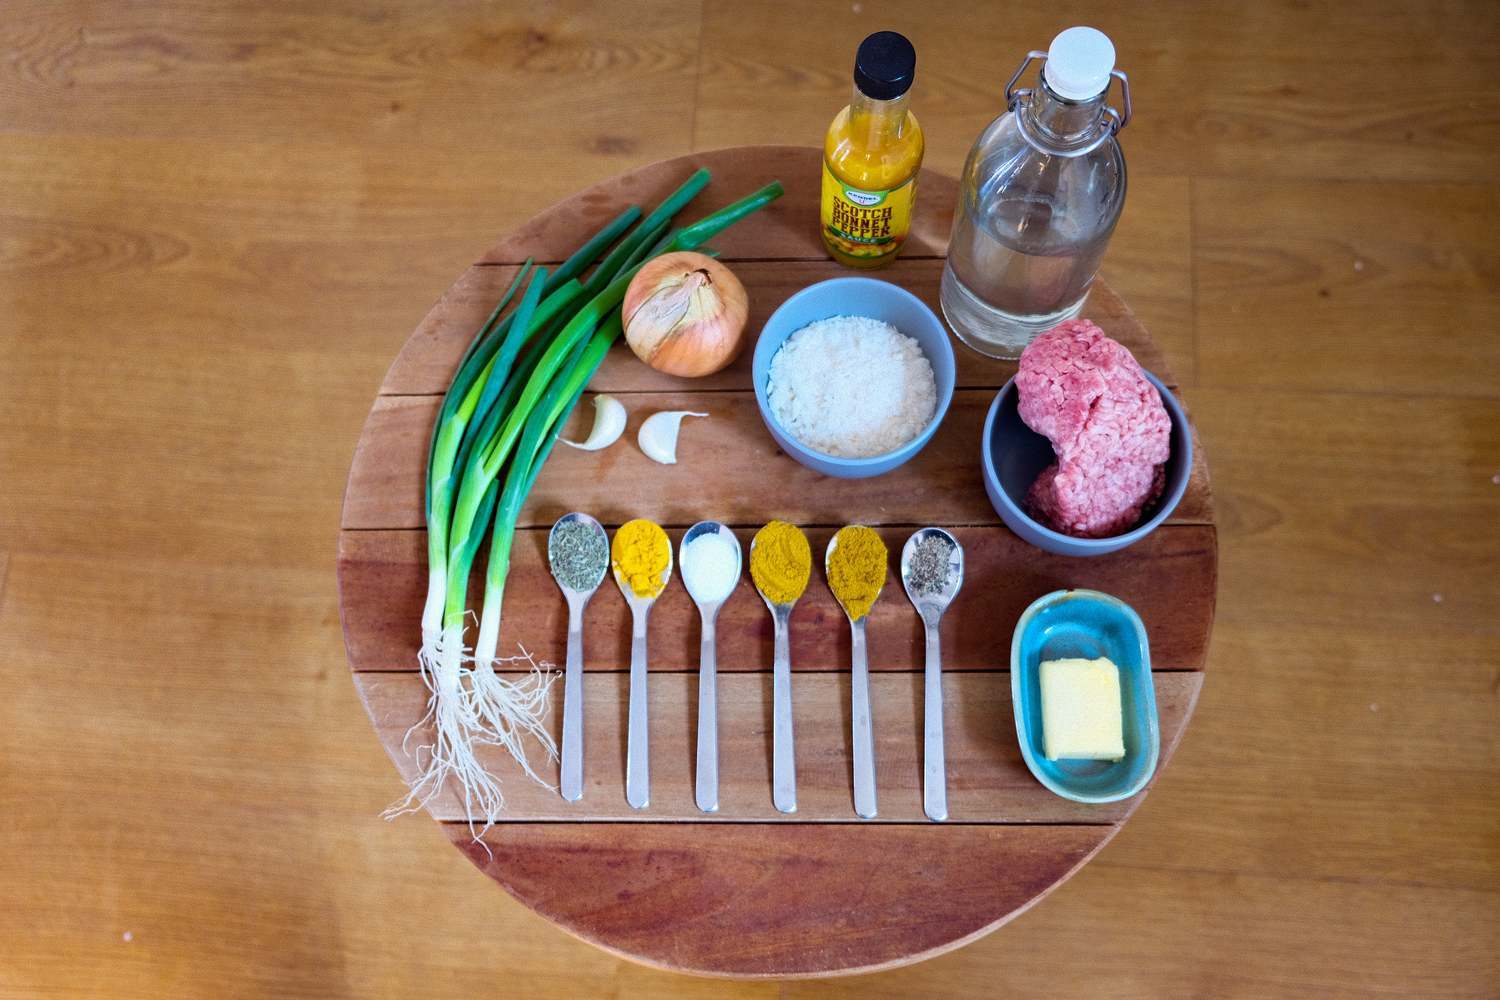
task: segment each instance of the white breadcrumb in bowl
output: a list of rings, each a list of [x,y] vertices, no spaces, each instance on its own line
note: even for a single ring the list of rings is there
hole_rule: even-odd
[[[916,438],[934,417],[937,403],[937,387],[933,370],[918,341],[887,323],[866,317],[838,316],[812,323],[792,333],[774,355],[769,368],[767,395],[771,413],[787,433],[808,448],[839,458],[869,458],[889,453]]]

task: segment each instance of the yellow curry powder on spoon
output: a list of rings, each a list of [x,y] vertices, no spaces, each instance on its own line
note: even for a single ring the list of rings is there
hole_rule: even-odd
[[[757,533],[752,544],[750,556],[750,572],[757,589],[774,604],[791,604],[800,598],[806,587],[811,573],[811,550],[806,537],[800,529],[784,521],[772,520]]]
[[[638,598],[656,598],[665,587],[665,575],[671,563],[671,546],[665,531],[655,523],[641,518],[624,523],[616,532],[612,544],[611,553],[614,572]]]
[[[888,558],[886,546],[874,530],[861,524],[842,527],[836,534],[836,544],[828,559],[827,570],[829,585],[836,598],[854,621],[866,617],[880,593],[886,578]]]

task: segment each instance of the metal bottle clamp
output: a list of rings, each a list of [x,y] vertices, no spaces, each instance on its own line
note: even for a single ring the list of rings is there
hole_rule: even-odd
[[[1105,105],[1104,111],[1111,119],[1108,127],[1092,142],[1082,149],[1070,152],[1071,155],[1079,155],[1094,148],[1108,136],[1116,134],[1128,125],[1132,116],[1132,105],[1127,74],[1120,69],[1113,69],[1109,76],[1119,81],[1123,104],[1123,114],[1112,106]],[[1033,88],[1016,88],[1018,83],[1033,61],[1047,62],[1047,52],[1032,49],[1026,56],[1006,84],[1005,95],[1008,110],[1013,112],[1034,93]],[[1026,130],[1023,116],[1017,114],[1017,122],[1021,127],[1022,133],[1029,143],[1036,145]]]

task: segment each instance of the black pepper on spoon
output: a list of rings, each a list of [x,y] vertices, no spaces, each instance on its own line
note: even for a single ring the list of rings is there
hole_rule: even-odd
[[[901,561],[901,574],[904,588],[923,621],[926,637],[926,657],[924,687],[924,812],[932,821],[947,820],[945,759],[944,751],[940,624],[942,615],[962,586],[964,571],[964,550],[951,534],[941,528],[929,527],[915,532],[904,544]]]

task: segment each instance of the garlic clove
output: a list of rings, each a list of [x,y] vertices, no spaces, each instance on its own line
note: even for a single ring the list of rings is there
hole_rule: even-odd
[[[593,427],[587,439],[581,443],[563,438],[564,443],[581,450],[590,451],[600,450],[614,443],[622,434],[625,428],[627,417],[625,407],[613,396],[598,393],[594,398],[595,412],[595,419]]]
[[[638,443],[643,453],[660,464],[676,464],[676,448],[681,422],[687,416],[706,417],[710,414],[690,411],[663,411],[651,415],[642,424],[638,434]]]

